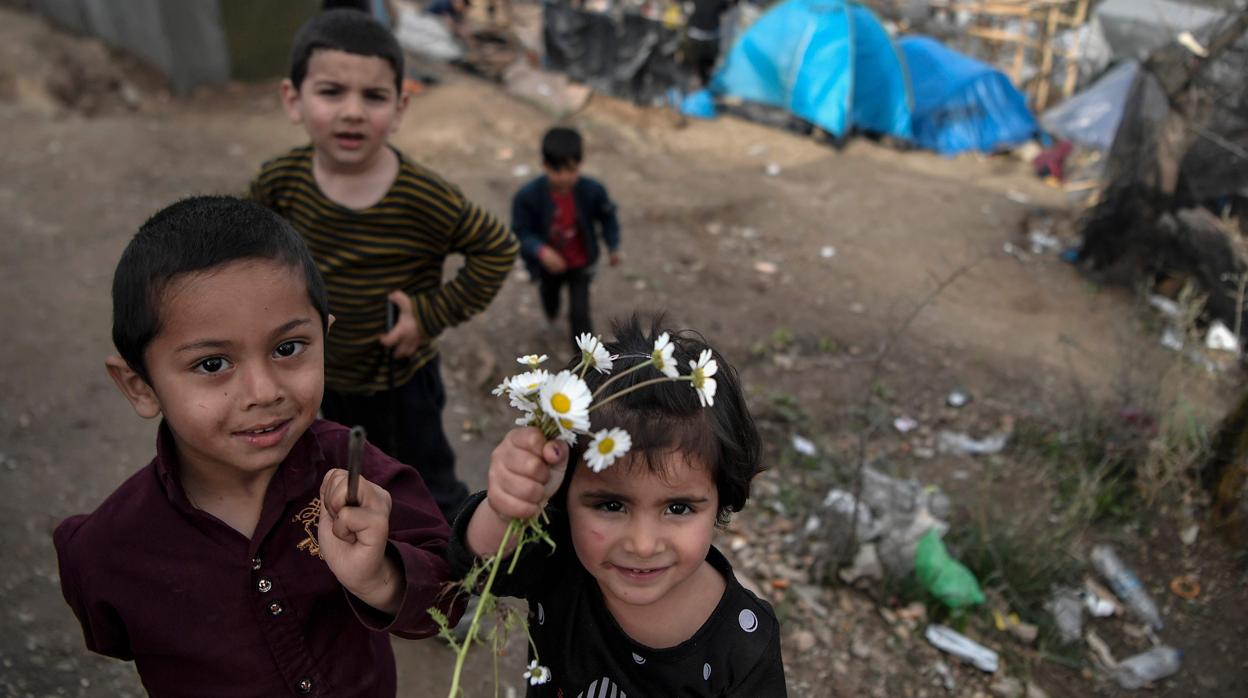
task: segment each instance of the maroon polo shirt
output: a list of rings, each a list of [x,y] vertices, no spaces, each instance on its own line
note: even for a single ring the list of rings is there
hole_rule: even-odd
[[[436,605],[457,620],[461,603],[453,611],[442,592],[449,576],[445,558],[449,529],[415,468],[398,463],[369,444],[365,450],[362,476],[388,490],[392,498],[388,554],[401,563],[406,585],[399,612],[392,618],[349,595],[317,554],[315,505],[324,473],[345,464],[349,430],[332,422],[316,421],[297,442],[268,485],[259,522],[250,540],[218,519],[191,506],[176,477],[176,455],[170,431],[161,424],[155,459],[123,484],[91,514],[70,517],[54,531],[63,594],[80,621],[89,650],[134,662],[147,691],[154,696],[395,696],[395,668],[388,632],[412,639],[432,636],[439,630],[426,611]]]

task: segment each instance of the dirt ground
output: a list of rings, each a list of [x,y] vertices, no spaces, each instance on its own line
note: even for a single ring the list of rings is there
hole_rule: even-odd
[[[1175,361],[1140,324],[1133,294],[1096,285],[1051,254],[1013,256],[1002,250],[1006,242],[1022,245],[1023,220],[1032,208],[1064,209],[1066,200],[1011,158],[949,160],[855,141],[840,152],[803,138],[733,119],[676,126],[670,116],[598,96],[572,120],[588,136],[587,172],[605,181],[621,208],[624,265],[601,272],[593,290],[598,327],[634,311],[666,311],[671,325],[698,328],[738,366],[768,436],[773,469],[760,485],[759,512],[733,523],[734,535],[773,553],[794,525],[764,499],[788,476],[780,457],[795,429],[768,418],[782,403],[801,407],[801,432],[824,449],[846,452],[850,405],[860,400],[871,358],[891,331],[944,277],[964,272],[910,323],[879,374],[899,412],[921,416],[954,387],[969,391],[990,414],[1063,409],[1075,395],[1112,396],[1127,373],[1159,378]],[[123,696],[143,693],[130,666],[86,653],[78,625],[60,595],[50,532],[68,514],[90,510],[151,456],[155,424],[136,418],[105,376],[103,360],[110,352],[110,274],[123,247],[145,217],[180,196],[242,191],[261,162],[304,139],[278,110],[276,84],[234,85],[172,100],[149,71],[83,40],[61,35],[33,16],[0,7],[0,323],[5,330],[0,378],[0,613],[0,694],[16,696]],[[786,616],[786,662],[792,696],[985,695],[991,680],[949,660],[956,688],[946,692],[933,670],[941,655],[856,590],[810,587],[817,602],[792,605]],[[511,194],[538,165],[537,142],[552,117],[481,80],[449,73],[444,83],[415,98],[394,144],[450,179],[488,209],[506,218]],[[1148,587],[1160,593],[1175,567],[1202,571],[1210,582],[1197,603],[1166,598],[1167,640],[1186,651],[1185,670],[1157,691],[1170,696],[1228,696],[1248,693],[1244,583],[1228,568],[1228,550],[1203,535],[1195,550],[1176,550],[1175,535],[1160,521],[1125,543]],[[448,432],[458,443],[462,477],[481,487],[488,453],[512,417],[488,392],[519,354],[543,350],[563,357],[563,340],[545,329],[534,290],[519,267],[486,313],[440,339],[451,403],[445,415]],[[453,656],[440,642],[396,642],[402,695],[444,695]],[[967,458],[898,459],[903,472],[968,495],[991,464]],[[1110,685],[1061,666],[1024,660],[1015,666],[1054,696],[1114,695]],[[1216,414],[1229,394],[1228,379],[1180,369],[1198,412]],[[474,657],[468,696],[492,695],[489,659]],[[515,643],[503,661],[504,685],[518,689],[523,648]],[[781,336],[791,351],[759,352],[758,346]],[[1024,497],[1026,478],[1021,474],[1008,496]],[[49,90],[68,65],[75,79]],[[894,450],[898,438],[890,434],[878,448]],[[767,578],[750,580],[772,594]]]

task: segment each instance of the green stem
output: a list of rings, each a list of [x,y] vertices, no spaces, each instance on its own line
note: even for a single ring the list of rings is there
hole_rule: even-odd
[[[691,380],[690,376],[679,376],[674,378],[665,375],[661,377],[647,380],[615,393],[603,401],[593,404],[588,408],[587,412],[591,412],[619,398],[644,387],[670,381]]]
[[[491,593],[492,584],[501,565],[503,553],[512,537],[521,534],[520,529],[525,522],[518,520],[511,520],[501,539],[498,550],[490,562],[490,572],[480,594],[481,598],[476,608],[466,636],[458,652],[451,686],[448,698],[457,698],[460,692],[459,683],[464,663],[477,631],[484,610]]]
[[[625,376],[644,367],[653,365],[653,359],[636,365],[620,373],[613,375],[606,381],[592,394],[591,398],[595,398],[605,390],[608,386]]]

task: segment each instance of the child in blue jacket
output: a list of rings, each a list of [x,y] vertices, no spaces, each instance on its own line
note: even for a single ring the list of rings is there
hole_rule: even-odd
[[[604,186],[596,180],[579,174],[583,158],[583,139],[573,128],[557,127],[549,130],[542,139],[543,174],[526,185],[513,197],[512,226],[521,244],[521,253],[532,279],[538,282],[541,301],[547,319],[553,323],[558,319],[562,290],[565,285],[569,288],[570,322],[572,342],[582,333],[593,333],[590,313],[589,286],[595,273],[600,252],[599,239],[606,245],[610,266],[619,265],[619,227],[615,206]]]

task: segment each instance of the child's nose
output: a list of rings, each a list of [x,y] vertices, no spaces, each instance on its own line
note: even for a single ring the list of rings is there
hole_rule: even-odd
[[[244,396],[248,407],[269,405],[282,400],[282,388],[272,368],[266,365],[254,366],[243,372],[244,384]]]
[[[634,522],[630,529],[627,541],[627,548],[630,553],[642,558],[650,557],[662,551],[662,540],[657,524],[643,520]]]

